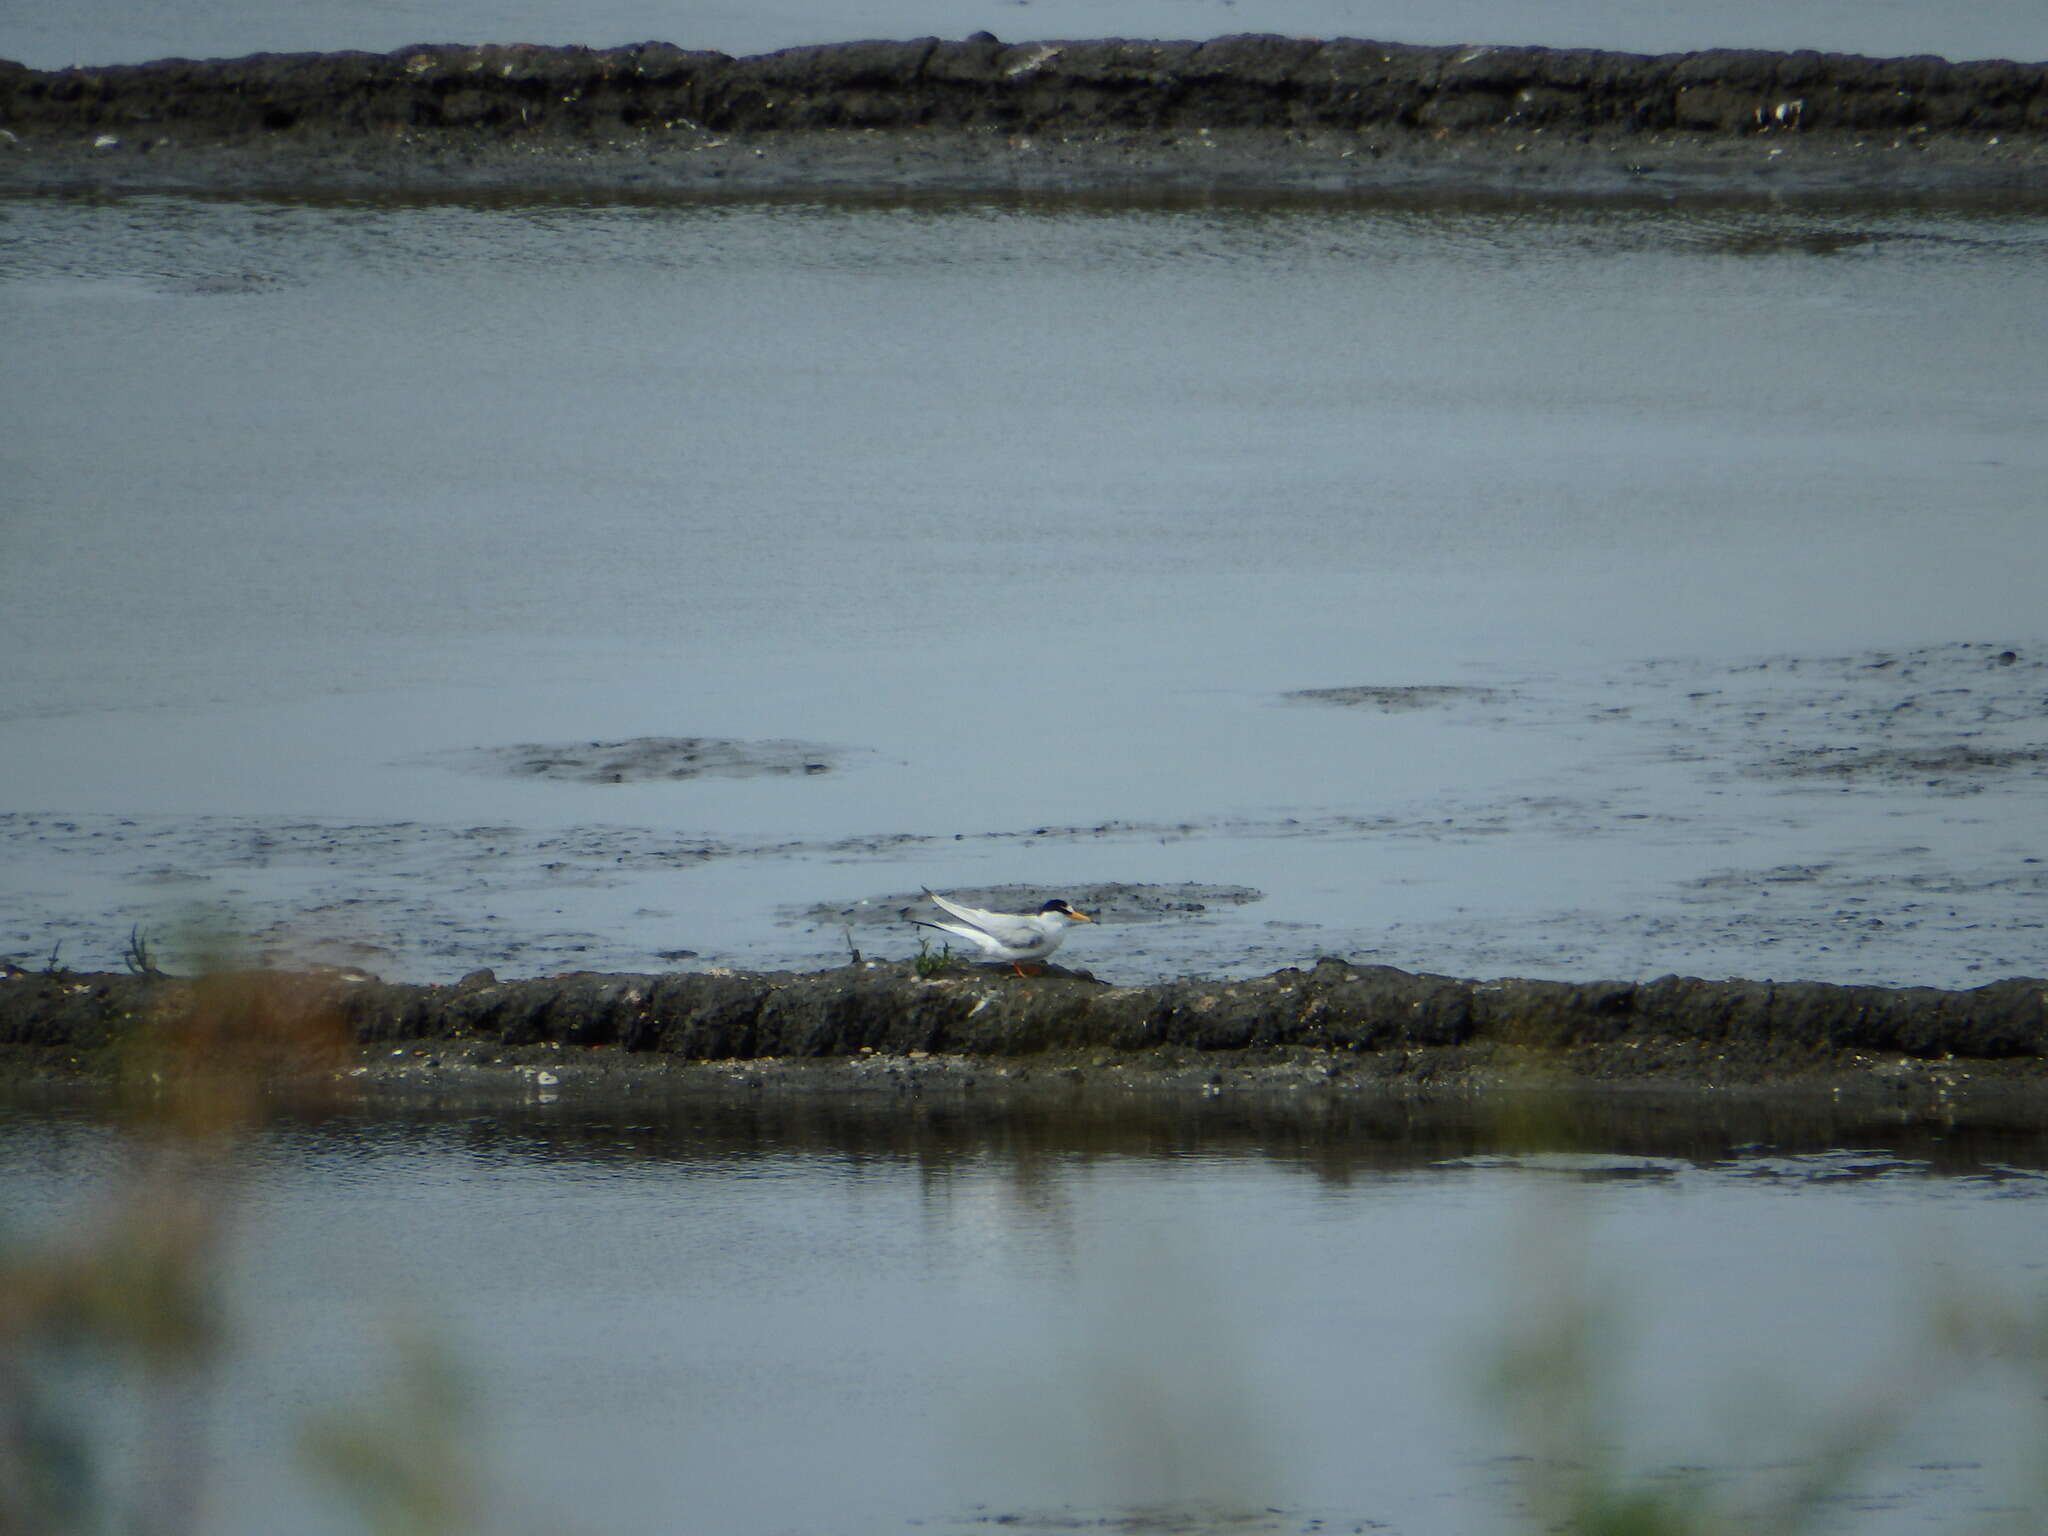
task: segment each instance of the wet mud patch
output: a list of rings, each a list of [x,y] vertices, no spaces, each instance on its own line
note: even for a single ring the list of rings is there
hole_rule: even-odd
[[[1901,250],[1969,251],[1998,249],[2013,243],[2006,239],[1925,231],[1815,224],[1763,229],[1709,226],[1696,243],[1703,250],[1734,257],[1833,256]]]
[[[1683,883],[1683,891],[1712,901],[1735,889],[1795,888],[1810,919],[1907,931],[1923,922],[1975,922],[1966,904],[1980,902],[2004,904],[2016,925],[2048,931],[2048,864],[2036,855],[1998,872],[1961,873],[1941,865],[1925,845],[1868,850],[1856,863],[1817,863],[1723,870]],[[2025,907],[2034,908],[2033,921],[2026,921]]]
[[[1846,746],[1796,750],[1773,760],[1767,767],[1770,772],[1793,778],[1807,777],[1849,782],[1875,781],[1904,786],[1915,785],[1944,794],[1981,793],[1996,777],[2019,770],[2037,773],[2048,763],[2048,748],[1983,749],[1964,746],[1923,749]]]
[[[961,903],[993,911],[1030,912],[1056,896],[1067,900],[1099,923],[1122,925],[1164,923],[1197,919],[1260,901],[1264,893],[1245,886],[1181,882],[1168,884],[1084,883],[1055,890],[1035,886],[1011,885],[949,888],[941,893]],[[932,905],[921,890],[913,892],[888,894],[845,903],[822,903],[784,910],[790,920],[847,927],[895,927],[932,914]]]
[[[833,771],[843,758],[842,750],[821,744],[794,740],[753,741],[694,737],[641,737],[621,741],[515,745],[467,749],[433,755],[432,760],[465,771],[512,778],[534,778],[592,784],[674,782],[706,777],[731,778],[820,775]]]
[[[162,283],[162,292],[182,297],[238,297],[272,293],[294,285],[281,276],[259,271],[241,271],[203,274],[171,278]]]
[[[1649,662],[1621,682],[1653,682],[1657,695],[1627,710],[1594,711],[1594,718],[1631,718],[1667,733],[1667,749],[1674,757],[1702,761],[1806,788],[1903,790],[1956,796],[2032,782],[2048,762],[2048,661],[2008,645],[1977,642],[1822,657],[1777,656],[1714,672],[1686,662]]]
[[[1450,685],[1359,685],[1353,686],[1293,690],[1282,695],[1284,701],[1334,707],[1371,709],[1387,713],[1406,712],[1463,703],[1490,702],[1500,697],[1496,690],[1481,687]]]

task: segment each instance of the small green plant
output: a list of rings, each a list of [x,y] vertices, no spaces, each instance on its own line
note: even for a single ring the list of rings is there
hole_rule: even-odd
[[[956,963],[950,944],[943,944],[934,951],[929,942],[921,938],[919,942],[919,951],[912,961],[913,972],[919,977],[927,979],[945,974],[953,969]]]

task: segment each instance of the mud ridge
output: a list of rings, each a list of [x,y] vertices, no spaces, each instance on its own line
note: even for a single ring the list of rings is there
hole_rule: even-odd
[[[1029,979],[974,966],[927,978],[905,965],[854,966],[817,973],[578,974],[502,982],[486,970],[448,986],[397,985],[350,973],[251,973],[234,980],[265,998],[259,1013],[287,1038],[307,1038],[306,1020],[326,1021],[361,1053],[356,1072],[512,1068],[550,1061],[563,1072],[708,1063],[756,1088],[772,1073],[838,1072],[842,1083],[883,1070],[897,1089],[1004,1066],[1077,1077],[1110,1072],[1212,1090],[1223,1073],[1278,1073],[1292,1083],[1477,1087],[1532,1080],[1640,1081],[1713,1086],[1856,1079],[1946,1091],[1970,1081],[2048,1083],[2048,981],[2021,977],[1966,991],[1664,978],[1644,983],[1461,979],[1327,960],[1249,980],[1114,987],[1057,967]],[[0,1041],[10,1073],[104,1067],[137,1029],[204,1010],[212,983],[163,976],[17,972],[0,980]],[[218,1050],[242,1049],[215,1030],[206,1031]]]
[[[973,37],[815,46],[744,58],[653,42],[621,48],[429,45],[390,52],[280,55],[43,71],[0,60],[0,181],[116,180],[141,175],[139,157],[187,158],[187,176],[226,182],[272,173],[350,182],[410,171],[477,183],[504,179],[506,151],[529,155],[522,177],[678,185],[1079,183],[1139,179],[1366,185],[1400,181],[1473,150],[1540,170],[1577,149],[1650,148],[1607,166],[1607,174],[1652,178],[1732,146],[1764,146],[1776,173],[1821,157],[1833,182],[1873,174],[1985,185],[2048,185],[2048,64],[1721,50],[1662,56],[1524,47],[1421,47],[1362,40],[1237,36],[1203,42],[1111,40],[1005,43],[984,32]],[[1766,168],[1745,155],[1742,175]]]

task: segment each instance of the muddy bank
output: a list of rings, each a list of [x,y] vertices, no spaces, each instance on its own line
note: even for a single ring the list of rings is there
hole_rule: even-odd
[[[1458,979],[1327,960],[1251,980],[1114,987],[1057,966],[1034,978],[974,966],[926,977],[903,965],[854,966],[818,973],[583,974],[503,982],[481,971],[452,986],[400,986],[346,973],[251,973],[194,983],[161,976],[18,972],[0,981],[0,1037],[18,1072],[106,1065],[146,1026],[265,1067],[304,1071],[321,1040],[342,1051],[317,1069],[441,1075],[496,1069],[544,1075],[545,1085],[711,1062],[724,1083],[909,1088],[1031,1075],[1212,1089],[1219,1084],[1472,1087],[1583,1079],[1716,1086],[1833,1080],[1947,1091],[1972,1083],[2048,1082],[2048,982],[2018,978],[1967,991],[1708,981],[1673,976],[1641,984]]]
[[[1089,41],[1005,43],[985,33],[959,42],[925,39],[798,48],[749,59],[655,43],[611,49],[438,45],[378,54],[271,55],[42,72],[0,61],[0,185],[552,184],[730,189],[820,186],[1035,187],[1143,184],[1328,188],[1545,181],[1576,188],[1683,183],[1966,188],[2048,187],[2048,64],[1726,50],[1663,56],[1533,48],[1437,47],[1247,35],[1204,42]]]

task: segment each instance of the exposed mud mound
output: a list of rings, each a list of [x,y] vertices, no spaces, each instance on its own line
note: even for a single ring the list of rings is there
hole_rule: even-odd
[[[1242,36],[1205,41],[1067,41],[1006,44],[985,33],[967,39],[835,44],[743,58],[655,43],[604,50],[523,46],[417,46],[386,54],[269,55],[50,72],[0,62],[0,176],[71,180],[134,176],[137,155],[191,155],[208,146],[297,153],[297,175],[352,182],[391,174],[390,157],[469,184],[507,178],[502,153],[577,146],[585,160],[552,166],[553,179],[676,185],[866,183],[950,185],[1166,182],[1387,185],[1475,146],[1536,172],[1555,174],[1570,145],[1597,145],[1608,179],[1670,175],[1703,142],[1768,142],[1770,164],[1742,162],[1738,174],[1782,173],[1819,140],[1827,156],[1878,157],[1887,184],[1920,178],[1945,144],[1948,180],[2006,187],[2048,181],[2048,65],[1737,50],[1659,56],[1518,47],[1418,47],[1361,40]],[[218,181],[260,177],[261,166],[215,159],[189,173]],[[1606,163],[1605,151],[1622,142],[1656,150]],[[523,176],[548,180],[548,168],[530,160]],[[346,164],[317,157],[353,145]]]
[[[746,741],[716,738],[645,737],[622,741],[476,748],[437,756],[436,761],[471,771],[522,778],[541,778],[593,784],[662,782],[708,777],[736,778],[783,775],[816,775],[831,772],[839,757],[835,748],[793,740]]]
[[[460,128],[584,134],[686,128],[725,132],[813,129],[979,128],[1011,132],[1225,128],[1345,129],[1391,126],[1456,131],[1499,126],[1752,133],[1807,130],[2029,132],[2048,130],[2048,68],[2038,64],[1722,50],[1668,56],[1508,47],[1416,47],[1370,41],[1241,36],[1203,42],[1115,40],[1003,43],[985,32],[960,42],[925,39],[795,48],[749,59],[655,43],[607,50],[521,46],[417,46],[387,54],[275,55],[42,72],[11,65],[0,71],[0,113],[15,131],[183,132],[213,136],[295,132],[360,133]]]
[[[2048,982],[2020,978],[1965,992],[1663,978],[1649,983],[1476,982],[1329,960],[1251,980],[1111,988],[1069,971],[1031,979],[974,972],[925,980],[906,966],[856,966],[820,973],[583,974],[503,983],[482,971],[451,987],[393,986],[367,978],[271,973],[269,1011],[284,1021],[320,1016],[339,1020],[363,1047],[421,1041],[467,1062],[493,1063],[533,1046],[610,1049],[687,1060],[770,1062],[869,1058],[1033,1058],[1062,1070],[1114,1066],[1182,1071],[1261,1052],[1317,1079],[1477,1085],[1536,1070],[1586,1077],[1739,1084],[1843,1071],[1951,1084],[1977,1072],[2040,1079],[2048,1046]],[[193,984],[163,977],[19,973],[0,980],[0,1045],[79,1054],[106,1049],[139,1021],[190,1006]]]

